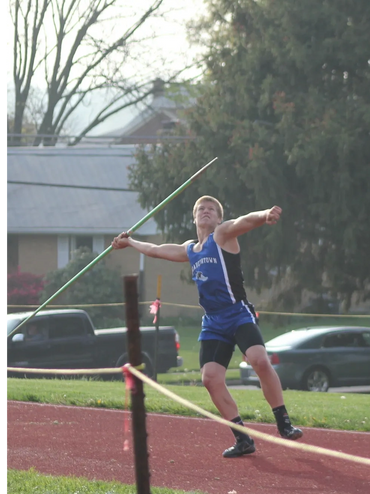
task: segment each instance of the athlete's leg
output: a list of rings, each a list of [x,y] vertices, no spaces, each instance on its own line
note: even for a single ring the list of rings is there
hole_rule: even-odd
[[[248,348],[245,353],[248,361],[260,379],[261,387],[266,400],[273,409],[284,404],[282,389],[280,380],[276,372],[272,366],[268,357],[265,347],[261,345],[255,345]]]
[[[261,387],[265,398],[272,408],[278,407],[284,404],[283,399],[282,389],[279,377],[271,364],[264,345],[263,338],[257,325],[253,323],[247,323],[238,327],[235,335],[235,339],[240,349],[260,379]]]
[[[218,340],[205,340],[201,342],[200,354],[199,357],[202,377],[202,381],[208,392],[212,400],[224,419],[242,426],[244,425],[235,402],[228,390],[225,382],[226,370],[229,364],[235,346]],[[246,433],[230,428],[236,440],[236,444],[227,449],[223,452],[223,456],[229,458],[237,457],[255,452],[254,442]]]
[[[299,439],[303,434],[301,430],[292,426],[289,416],[284,404],[282,388],[280,380],[275,370],[272,366],[266,351],[260,331],[257,325],[252,323],[247,323],[238,327],[235,336],[236,341],[240,349],[245,355],[248,361],[255,371],[259,378],[262,390],[266,400],[270,404],[276,420],[280,436],[290,439]]]
[[[226,368],[215,362],[208,362],[201,367],[202,380],[203,384],[206,388],[212,400],[224,419],[231,420],[239,415],[236,403],[235,402],[227,388],[225,380],[226,372]]]
[[[230,420],[238,416],[238,412],[236,404],[229,392],[227,388],[225,380],[226,376],[226,371],[232,356],[234,346],[225,342],[218,340],[203,340],[201,343],[199,358],[203,385],[205,386],[213,402],[225,420]]]

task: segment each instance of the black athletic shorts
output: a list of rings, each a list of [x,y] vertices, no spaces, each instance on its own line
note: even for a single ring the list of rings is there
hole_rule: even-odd
[[[207,340],[201,340],[201,342],[199,357],[200,369],[208,362],[215,362],[223,366],[227,369],[234,351],[235,345],[227,343],[226,342],[214,339]],[[256,345],[260,345],[264,346],[264,342],[259,327],[253,323],[246,323],[238,327],[234,337],[235,343],[244,355],[246,350],[252,346]]]

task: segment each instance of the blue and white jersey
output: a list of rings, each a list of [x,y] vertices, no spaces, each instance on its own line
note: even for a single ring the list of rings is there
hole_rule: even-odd
[[[199,293],[199,303],[204,309],[206,313],[211,313],[220,311],[233,305],[238,302],[243,301],[247,303],[246,293],[244,287],[244,281],[241,268],[240,253],[236,254],[229,253],[225,251],[215,242],[213,233],[211,233],[199,253],[193,251],[195,243],[188,244],[187,253],[191,265],[192,273],[192,279],[196,282]]]

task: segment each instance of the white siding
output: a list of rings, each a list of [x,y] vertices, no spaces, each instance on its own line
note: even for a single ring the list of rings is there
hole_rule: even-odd
[[[102,235],[94,235],[93,238],[93,252],[100,254],[101,253],[104,251],[104,236]]]

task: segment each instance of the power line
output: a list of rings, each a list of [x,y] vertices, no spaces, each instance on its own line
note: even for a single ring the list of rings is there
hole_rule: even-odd
[[[7,183],[10,184],[28,185],[39,186],[55,187],[60,188],[73,188],[78,189],[101,190],[111,191],[128,192],[138,192],[132,189],[122,188],[107,187],[89,186],[76,185],[60,184],[44,183],[36,182],[32,182],[18,181],[8,180]]]

